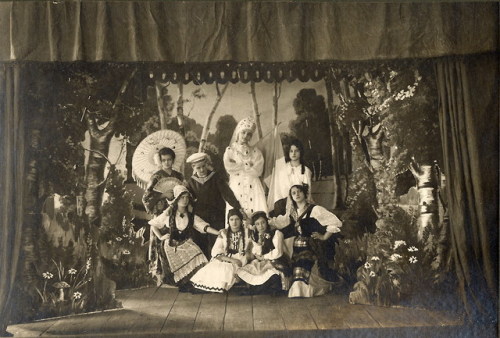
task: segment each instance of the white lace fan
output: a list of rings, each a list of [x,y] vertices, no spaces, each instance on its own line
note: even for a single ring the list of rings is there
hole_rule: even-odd
[[[160,149],[167,147],[172,149],[176,155],[173,165],[173,169],[182,172],[183,165],[186,154],[186,146],[184,138],[177,132],[165,129],[163,130],[157,131],[149,135],[140,142],[133,155],[132,162],[132,168],[133,176],[139,186],[145,189],[152,175],[161,168],[155,163],[154,157]]]

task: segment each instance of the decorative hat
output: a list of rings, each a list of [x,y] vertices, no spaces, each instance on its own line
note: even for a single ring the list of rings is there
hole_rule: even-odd
[[[186,192],[189,194],[189,190],[183,185],[176,185],[173,189],[174,199],[176,199],[180,197],[180,195]]]
[[[228,219],[232,216],[236,215],[237,216],[242,220],[243,220],[243,216],[241,212],[240,211],[240,210],[233,208],[228,211],[228,215],[227,217]]]
[[[256,128],[256,123],[253,117],[246,117],[239,121],[239,122],[236,128],[237,131],[239,132],[243,130],[250,130],[253,132],[255,132]]]
[[[186,161],[188,163],[194,163],[203,161],[208,159],[208,155],[205,153],[201,152],[197,152],[189,156]]]

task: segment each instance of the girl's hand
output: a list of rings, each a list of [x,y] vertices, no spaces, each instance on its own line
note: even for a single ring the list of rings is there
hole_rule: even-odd
[[[163,235],[161,238],[160,236],[160,240],[168,240],[169,239],[169,235],[171,234],[167,234]]]
[[[325,240],[325,236],[317,232],[315,232],[311,234],[311,237],[315,239],[321,240]]]

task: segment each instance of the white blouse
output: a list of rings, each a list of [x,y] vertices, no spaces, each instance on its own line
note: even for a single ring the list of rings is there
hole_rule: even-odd
[[[169,227],[169,221],[172,216],[168,216],[167,209],[163,213],[149,221],[150,225],[158,228],[162,228],[164,226]],[[183,213],[177,211],[175,216],[176,226],[178,230],[182,231],[186,229],[188,225],[189,219],[187,212]],[[197,231],[201,233],[205,233],[204,228],[210,225],[198,216],[194,214],[194,222],[193,226]]]
[[[282,256],[283,254],[283,239],[284,237],[281,231],[277,230],[274,235],[272,242],[274,246],[274,249],[264,255],[263,256],[264,259],[269,260],[273,260],[278,258]],[[261,255],[262,249],[262,245],[261,245],[256,242],[252,240],[252,254],[255,255]]]
[[[326,227],[326,231],[331,233],[335,233],[340,232],[340,228],[342,227],[342,223],[338,217],[323,207],[315,204],[311,212],[310,217],[316,219],[321,225]],[[281,229],[289,225],[290,219],[288,215],[283,215],[272,219],[272,223],[277,229]],[[299,216],[303,212],[298,211]]]

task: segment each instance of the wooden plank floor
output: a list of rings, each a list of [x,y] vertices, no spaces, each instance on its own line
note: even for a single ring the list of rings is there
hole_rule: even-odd
[[[140,289],[118,291],[116,297],[122,302],[123,308],[109,311],[71,316],[9,326],[8,331],[19,337],[81,335],[97,336],[150,335],[186,335],[190,336],[197,334],[219,336],[265,336],[269,335],[280,336],[279,332],[300,335],[321,335],[332,332],[345,333],[381,332],[388,329],[409,328],[427,328],[431,333],[444,327],[459,329],[463,324],[463,319],[457,315],[423,309],[396,307],[389,308],[348,304],[347,295],[332,294],[308,299],[289,299],[285,296],[258,295],[254,296],[240,296],[233,292],[226,294],[199,294],[179,293],[177,288],[152,287]]]

